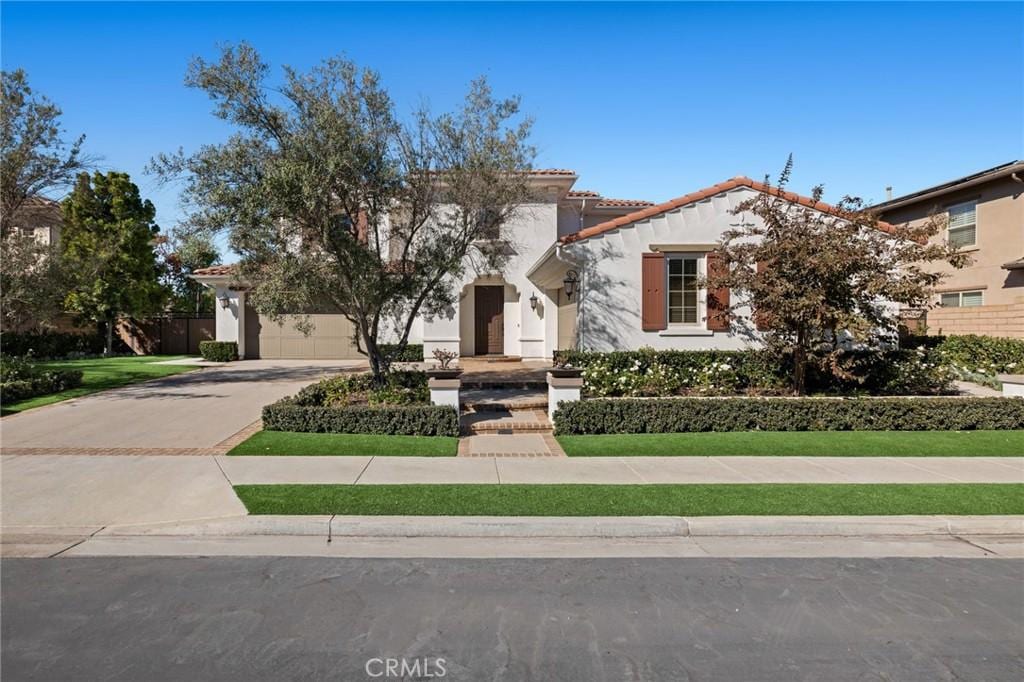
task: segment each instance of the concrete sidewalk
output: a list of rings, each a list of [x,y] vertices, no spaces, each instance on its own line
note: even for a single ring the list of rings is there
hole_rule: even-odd
[[[552,484],[565,483],[622,484],[745,483],[1024,483],[1024,457],[917,457],[901,458],[879,457],[615,457],[552,459],[377,457],[245,457],[223,456],[216,458],[231,484],[317,483],[360,484],[468,484]]]

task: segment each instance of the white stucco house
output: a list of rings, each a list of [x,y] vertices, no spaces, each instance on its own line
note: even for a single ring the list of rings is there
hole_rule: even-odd
[[[530,172],[537,198],[500,229],[511,253],[500,272],[477,272],[468,267],[465,277],[451,285],[459,288],[459,305],[446,316],[418,319],[409,343],[423,343],[425,359],[438,348],[456,351],[462,356],[507,356],[528,359],[550,359],[554,350],[572,348],[598,350],[635,349],[647,346],[659,349],[740,349],[758,343],[758,330],[719,319],[708,308],[710,300],[723,300],[729,292],[718,292],[711,298],[697,283],[716,263],[715,248],[723,233],[738,221],[732,209],[767,187],[746,177],[737,177],[663,203],[607,198],[596,192],[573,190],[578,175],[572,170],[550,169]],[[243,358],[359,358],[351,324],[340,314],[313,315],[315,330],[307,336],[288,324],[280,325],[260,316],[246,303],[244,287],[233,288],[232,266],[216,266],[196,271],[194,279],[217,289],[217,340],[237,341]],[[785,199],[829,212],[831,207],[788,192]]]

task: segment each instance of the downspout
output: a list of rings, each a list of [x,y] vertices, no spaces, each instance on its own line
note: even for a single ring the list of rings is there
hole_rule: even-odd
[[[1018,183],[1024,184],[1024,179],[1020,178],[1016,172],[1010,174],[1011,179]]]

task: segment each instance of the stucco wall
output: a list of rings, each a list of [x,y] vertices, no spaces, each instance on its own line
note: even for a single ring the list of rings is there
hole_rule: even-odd
[[[896,224],[910,223],[919,224],[925,221],[934,213],[943,213],[949,205],[976,199],[977,247],[965,249],[974,262],[959,271],[946,264],[933,264],[933,271],[943,273],[947,276],[937,288],[937,293],[953,291],[982,290],[985,306],[1014,304],[1019,297],[1024,296],[1024,270],[1005,271],[1000,265],[1024,256],[1024,185],[1009,178],[1003,178],[983,185],[968,188],[881,214],[883,219]],[[947,238],[944,230],[932,240],[940,243]]]
[[[1024,296],[1021,296],[1018,303],[1011,304],[958,308],[937,308],[929,311],[927,316],[928,332],[934,334],[953,335],[976,334],[1001,337],[1024,338]]]
[[[706,200],[567,246],[567,254],[581,263],[582,289],[577,308],[577,343],[579,347],[594,350],[636,349],[647,346],[659,349],[741,349],[757,344],[757,334],[748,323],[735,322],[727,333],[707,331],[703,316],[698,327],[673,327],[660,331],[643,331],[641,327],[642,253],[652,251],[652,245],[706,245],[718,242],[723,232],[738,221],[729,211],[752,195],[752,190],[744,188],[714,196]],[[737,311],[741,316],[749,317],[750,309],[744,306]],[[707,305],[703,289],[699,295],[701,310]]]

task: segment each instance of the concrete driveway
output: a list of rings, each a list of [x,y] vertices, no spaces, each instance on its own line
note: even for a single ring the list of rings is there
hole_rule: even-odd
[[[191,372],[111,390],[6,417],[0,420],[0,444],[5,451],[23,448],[212,448],[260,418],[262,407],[328,375],[354,370],[366,365],[362,361],[248,360],[215,367],[205,367]]]

